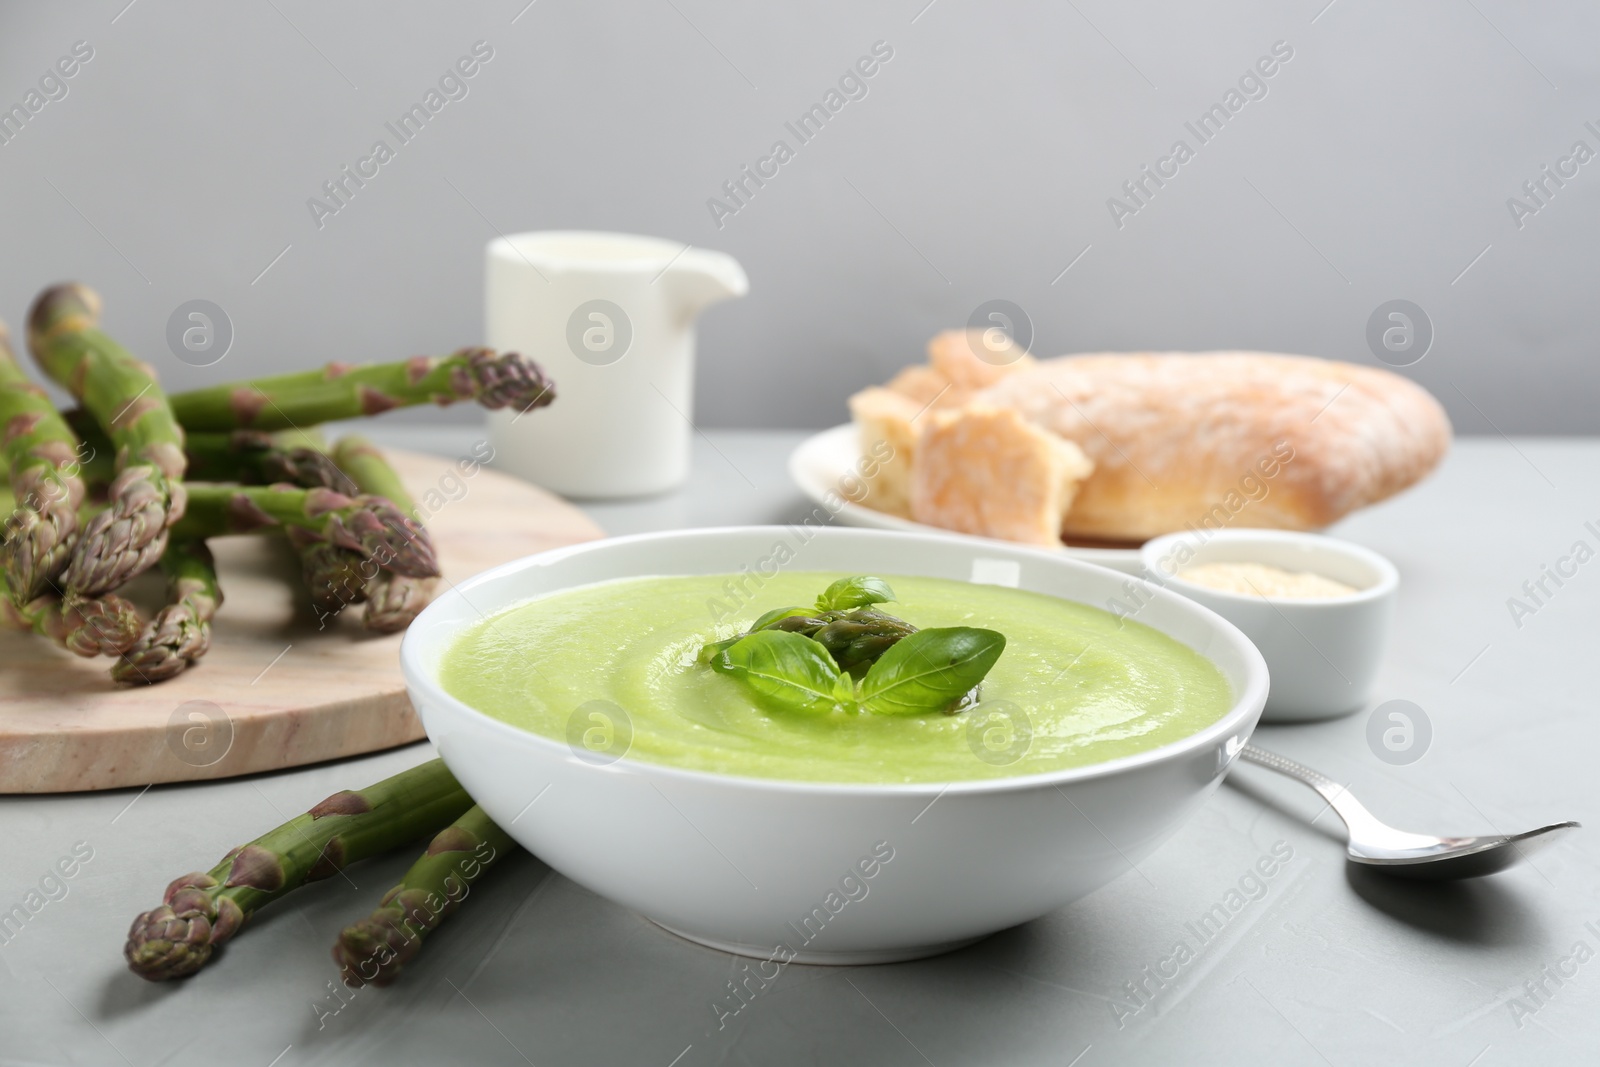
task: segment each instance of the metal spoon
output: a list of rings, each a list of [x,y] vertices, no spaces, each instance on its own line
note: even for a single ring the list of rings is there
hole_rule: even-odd
[[[1574,821],[1552,824],[1519,834],[1446,837],[1419,834],[1395,829],[1378,820],[1343,786],[1312,769],[1252,745],[1242,747],[1241,758],[1297,780],[1317,791],[1346,825],[1348,832],[1347,856],[1353,862],[1372,866],[1392,876],[1433,880],[1465,878],[1495,873],[1526,859],[1532,853],[1580,824]]]

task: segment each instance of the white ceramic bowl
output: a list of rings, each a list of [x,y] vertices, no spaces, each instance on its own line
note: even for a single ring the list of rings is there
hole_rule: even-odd
[[[521,844],[571,879],[692,940],[743,955],[824,963],[888,962],[942,952],[1049,912],[1113,880],[1167,839],[1215,787],[1254,727],[1266,697],[1267,670],[1256,648],[1228,622],[1193,602],[1123,574],[1023,547],[977,544],[940,536],[829,528],[746,527],[660,533],[593,542],[543,553],[479,574],[442,595],[409,626],[400,654],[411,698],[445,762],[479,804]],[[1139,619],[1204,654],[1224,672],[1237,699],[1221,720],[1191,736],[1148,752],[1082,768],[1039,775],[949,783],[876,785],[799,782],[690,771],[626,758],[602,764],[578,745],[529,733],[483,714],[447,694],[435,679],[442,653],[460,633],[490,613],[553,591],[626,576],[729,573],[768,557],[780,541],[795,554],[789,568],[985,580],[1100,606],[1136,590],[1150,599]]]
[[[1330,537],[1300,532],[1257,529],[1173,533],[1152,540],[1141,548],[1144,569],[1150,580],[1212,609],[1243,631],[1259,647],[1271,674],[1271,689],[1261,721],[1282,722],[1324,719],[1352,712],[1364,705],[1373,690],[1389,638],[1398,590],[1398,571],[1386,558],[1368,549]],[[1313,598],[1263,597],[1217,590],[1181,579],[1182,567],[1221,562],[1250,562],[1318,574],[1357,588],[1355,595]]]

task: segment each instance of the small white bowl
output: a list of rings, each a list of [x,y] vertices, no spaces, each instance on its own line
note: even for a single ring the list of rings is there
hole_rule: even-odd
[[[1398,572],[1390,561],[1369,549],[1329,537],[1299,532],[1259,529],[1234,529],[1168,534],[1144,544],[1140,555],[1147,578],[1217,612],[1244,632],[1261,651],[1271,674],[1270,691],[1262,719],[1265,723],[1328,719],[1358,710],[1372,693],[1388,642],[1398,591]],[[1181,572],[1187,566],[1243,561],[1316,574],[1355,587],[1355,594],[1330,597],[1267,597],[1227,592],[1182,579]]]
[[[1127,575],[1036,550],[929,535],[808,527],[750,527],[680,531],[596,541],[540,554],[483,573],[441,594],[407,629],[400,656],[411,699],[442,758],[476,801],[525,848],[574,881],[692,940],[726,951],[781,961],[875,964],[946,951],[1045,914],[1108,883],[1168,839],[1214,789],[1252,732],[1267,694],[1267,671],[1258,651],[1234,626],[1197,604]],[[543,594],[624,576],[729,573],[771,558],[780,542],[790,548],[793,568],[983,580],[1103,607],[1134,590],[1147,602],[1139,620],[1190,646],[1216,664],[1233,688],[1234,704],[1218,721],[1186,738],[1134,756],[1047,774],[945,783],[869,785],[778,780],[693,771],[623,757],[600,763],[577,743],[533,734],[481,713],[448,694],[436,679],[441,657],[457,636],[486,615]]]

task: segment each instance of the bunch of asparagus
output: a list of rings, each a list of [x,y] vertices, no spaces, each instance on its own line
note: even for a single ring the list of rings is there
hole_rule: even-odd
[[[167,888],[161,905],[136,917],[123,950],[131,971],[151,981],[185,977],[203,968],[218,948],[236,936],[257,909],[310,882],[333,875],[354,862],[389,851],[427,835],[433,835],[425,851],[369,915],[344,929],[332,950],[346,985],[389,985],[421,948],[422,941],[459,907],[474,883],[515,845],[472,801],[438,759],[361,790],[335,793],[299,817],[230,852],[212,870],[179,876]]]
[[[27,345],[43,373],[74,396],[80,407],[60,413],[19,365],[0,323],[0,444],[14,500],[0,534],[4,617],[82,656],[115,655],[112,678],[132,685],[159,682],[180,673],[204,655],[222,594],[207,540],[232,533],[278,532],[294,546],[316,610],[324,614],[363,602],[365,627],[383,633],[404,629],[430,598],[439,573],[432,544],[400,479],[374,446],[356,437],[328,446],[306,428],[417,404],[474,401],[490,409],[533,410],[554,400],[553,386],[538,365],[520,355],[470,347],[445,356],[357,366],[335,362],[320,370],[229,384],[166,396],[152,370],[99,328],[101,299],[86,286],[68,283],[47,289],[37,297],[28,315]],[[116,589],[158,563],[167,583],[166,603],[149,622]]]

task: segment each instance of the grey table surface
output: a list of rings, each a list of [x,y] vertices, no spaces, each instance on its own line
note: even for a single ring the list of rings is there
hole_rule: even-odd
[[[1600,846],[1586,829],[1517,870],[1475,882],[1431,886],[1387,881],[1346,866],[1334,821],[1313,794],[1244,765],[1167,845],[1091,897],[959,952],[915,963],[855,968],[792,967],[721,1029],[713,1005],[734,973],[732,957],[680,940],[519,853],[484,882],[395,987],[349,991],[337,986],[328,950],[337,932],[396,880],[411,858],[400,854],[357,866],[267,910],[197,979],[151,986],[124,970],[119,947],[132,916],[157,902],[164,884],[338,789],[379,779],[433,755],[425,745],[250,779],[91,794],[0,798],[0,912],[25,905],[26,920],[0,929],[0,1062],[7,1064],[540,1064],[866,1063],[871,1064],[1480,1064],[1597,1062],[1600,1043]],[[1399,826],[1446,831],[1513,830],[1570,817],[1600,826],[1597,615],[1600,575],[1600,440],[1463,439],[1441,471],[1421,487],[1345,521],[1333,532],[1388,554],[1404,576],[1397,630],[1374,704],[1345,720],[1259,730],[1259,743],[1326,771]],[[799,433],[714,432],[698,437],[691,485],[671,497],[587,508],[608,532],[796,520],[808,510],[784,470]],[[1415,762],[1392,766],[1368,742],[1369,711],[1395,698],[1414,702],[1432,726]],[[473,430],[382,426],[374,437],[447,455],[466,449]],[[1243,898],[1222,932],[1200,944],[1189,924],[1233,891]],[[1276,849],[1293,855],[1270,880],[1249,878],[1257,858]],[[1156,984],[1146,967],[1166,970],[1180,942],[1191,950],[1174,977]],[[73,851],[90,856],[69,880],[49,876]]]

